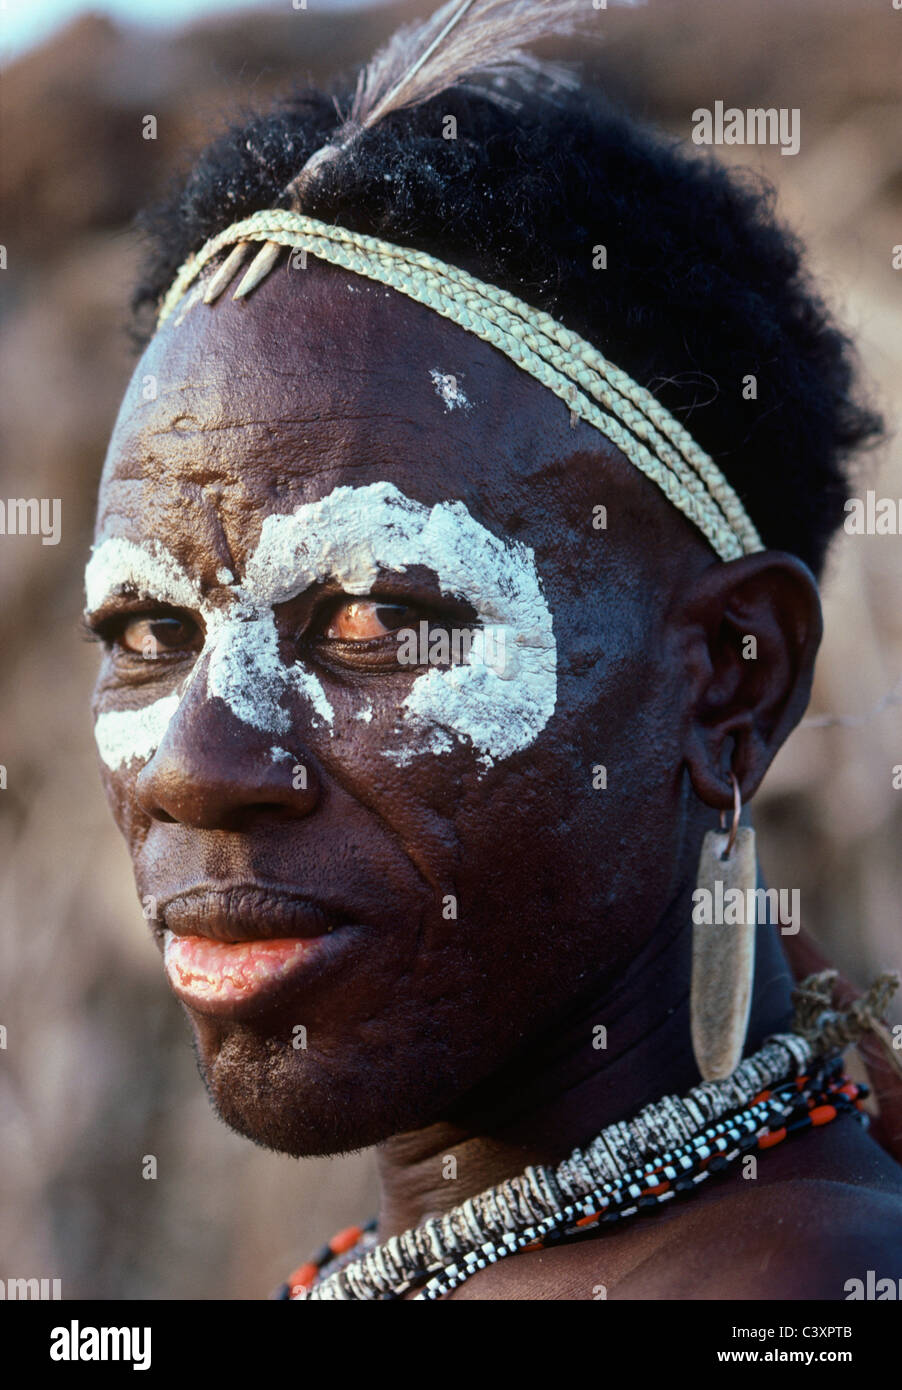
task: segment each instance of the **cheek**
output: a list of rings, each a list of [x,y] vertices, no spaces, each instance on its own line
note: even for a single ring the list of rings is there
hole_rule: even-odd
[[[583,767],[569,743],[547,732],[527,751],[496,762],[487,770],[470,744],[450,738],[447,752],[423,752],[420,731],[411,729],[399,715],[397,696],[383,687],[363,700],[369,718],[361,722],[354,700],[332,697],[336,715],[331,738],[317,730],[309,740],[310,750],[331,777],[372,810],[384,825],[401,839],[432,886],[436,901],[431,930],[446,948],[450,938],[447,923],[454,920],[453,939],[467,939],[469,953],[484,954],[496,943],[523,942],[529,923],[574,894],[574,875],[593,861],[592,844],[597,842],[594,806],[584,784]],[[406,746],[411,754],[400,767],[394,751]]]
[[[130,848],[134,847],[141,830],[142,820],[146,831],[146,818],[138,816],[135,798],[135,782],[147,758],[127,756],[132,748],[122,748],[120,757],[104,739],[104,716],[112,711],[107,685],[108,681],[105,670],[101,670],[92,696],[91,713],[101,784],[117,826]],[[154,748],[149,748],[147,756],[151,756]]]
[[[456,740],[448,740],[448,752],[434,753],[425,748],[422,732],[411,730],[399,711],[404,692],[397,681],[374,679],[354,690],[326,688],[335,715],[330,726],[293,725],[299,736],[286,746],[306,748],[323,769],[328,797],[330,780],[352,799],[368,810],[383,833],[399,843],[433,893],[436,908],[447,894],[454,892],[461,853],[457,823],[462,802],[480,798],[480,778],[473,751]]]
[[[603,635],[589,662],[582,662],[585,651],[567,651],[556,716],[531,746],[482,773],[473,756],[454,753],[430,761],[413,759],[406,770],[408,791],[415,789],[418,803],[438,808],[447,818],[457,845],[455,875],[461,923],[474,922],[487,939],[477,949],[503,956],[504,979],[527,956],[560,976],[611,963],[638,950],[641,943],[626,925],[643,919],[653,923],[671,887],[673,783],[681,768],[678,743],[657,690],[661,687],[642,646],[629,653],[615,640],[606,654]],[[649,837],[660,846],[660,855],[648,854]]]
[[[102,765],[101,782],[116,825],[128,848],[136,873],[138,869],[138,856],[143,846],[152,823],[148,817],[139,809],[136,799],[136,781],[143,765],[143,761],[132,760],[114,771]]]

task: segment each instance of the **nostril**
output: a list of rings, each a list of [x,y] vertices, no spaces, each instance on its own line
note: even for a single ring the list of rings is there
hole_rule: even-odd
[[[135,786],[135,799],[143,814],[159,825],[187,825],[207,829],[234,829],[261,817],[273,823],[310,815],[318,803],[322,789],[310,756],[298,757],[305,770],[302,787],[295,786],[295,777],[286,777],[284,768],[274,764],[264,737],[250,737],[242,727],[241,739],[229,737],[232,728],[222,729],[222,716],[205,702],[196,710],[184,703],[154,754],[138,776]]]

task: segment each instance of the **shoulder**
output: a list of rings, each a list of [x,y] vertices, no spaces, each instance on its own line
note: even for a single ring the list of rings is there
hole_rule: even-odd
[[[902,1194],[824,1178],[797,1178],[759,1188],[746,1185],[695,1211],[685,1209],[683,1222],[673,1224],[655,1266],[644,1260],[618,1285],[613,1297],[746,1300],[787,1299],[842,1300],[849,1297],[849,1280],[865,1279],[870,1269],[880,1278],[902,1279]]]

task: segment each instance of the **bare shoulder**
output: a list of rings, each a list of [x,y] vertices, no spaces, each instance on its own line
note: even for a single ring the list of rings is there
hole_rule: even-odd
[[[686,1207],[681,1220],[667,1231],[656,1262],[643,1259],[620,1281],[611,1296],[617,1298],[665,1298],[694,1300],[847,1299],[853,1286],[850,1281],[865,1280],[870,1269],[877,1277],[902,1281],[902,1193],[832,1179],[799,1177],[757,1188],[750,1184],[736,1185],[696,1211]]]

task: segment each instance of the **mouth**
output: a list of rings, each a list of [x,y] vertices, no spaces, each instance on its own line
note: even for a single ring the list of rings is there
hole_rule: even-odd
[[[209,938],[215,942],[236,944],[284,938],[314,939],[329,933],[349,919],[341,912],[321,905],[291,890],[257,883],[241,883],[218,887],[199,885],[174,895],[159,904],[164,926],[177,936],[197,936]]]
[[[172,990],[187,1007],[202,1014],[240,1019],[284,1001],[313,966],[334,958],[356,934],[355,925],[344,915],[291,892],[257,884],[242,884],[222,888],[199,886],[170,898],[161,907],[164,966]]]

